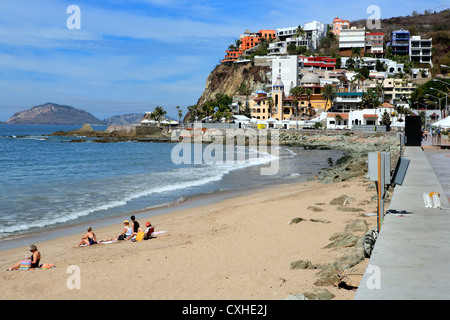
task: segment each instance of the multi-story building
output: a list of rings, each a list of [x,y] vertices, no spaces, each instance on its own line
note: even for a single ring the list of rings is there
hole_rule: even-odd
[[[284,41],[288,38],[291,38],[295,36],[297,32],[298,28],[298,26],[294,26],[296,27],[292,27],[278,28],[276,30],[276,35],[280,41]]]
[[[323,39],[326,35],[327,29],[326,25],[320,22],[316,21],[312,21],[312,22],[305,23],[303,29],[306,35],[306,39],[308,40],[310,48],[309,49],[313,50],[317,50],[320,44],[322,37]]]
[[[240,55],[244,54],[247,50],[251,49],[258,45],[262,38],[269,40],[275,39],[276,35],[276,30],[261,30],[256,33],[246,30],[243,35],[240,35],[239,39],[241,43],[240,43],[239,47],[233,50],[226,50],[226,54],[221,63],[229,63],[236,62]]]
[[[299,57],[300,68],[310,69],[317,70],[334,70],[335,68],[336,62],[336,58],[326,57],[321,56],[315,57],[299,56],[298,59]]]
[[[336,98],[334,102],[333,109],[331,110],[338,112],[348,112],[352,110],[358,109],[362,101],[362,92],[361,90],[359,91],[350,92],[348,91],[341,91],[337,92]]]
[[[350,28],[350,21],[341,19],[336,16],[332,23],[332,33],[339,36],[342,29],[345,28],[347,29]]]
[[[361,48],[362,53],[364,53],[366,42],[366,33],[364,28],[351,27],[350,29],[344,29],[340,30],[339,43],[340,56],[350,56],[353,48]]]
[[[301,26],[293,27],[279,28],[275,31],[277,36],[280,41],[274,43],[269,46],[269,54],[285,54],[289,44],[294,43],[297,47],[300,46],[306,47],[306,49],[314,51],[317,50],[322,38],[326,36],[326,25],[320,22],[316,21],[312,21],[304,24],[303,28],[302,26],[303,31],[300,35],[298,31]]]
[[[408,104],[409,99],[410,99],[412,94],[416,88],[412,83],[405,79],[387,78],[382,81],[383,89],[384,87],[383,100],[386,102],[393,104]],[[380,81],[370,83],[367,88],[375,88]]]
[[[422,39],[421,36],[413,36],[410,38],[410,42],[409,51],[410,61],[415,62],[423,63],[427,63],[433,66],[432,61],[432,38],[426,39]]]
[[[366,45],[365,43],[367,53],[373,55],[373,57],[380,58],[384,57],[384,41],[383,43],[384,33],[382,32],[366,32]]]
[[[258,33],[260,38],[263,38],[269,41],[275,40],[276,36],[276,30],[260,30]]]
[[[298,86],[299,72],[299,57],[295,55],[290,56],[286,56],[274,57],[272,60],[272,83],[276,82],[279,77],[283,84],[286,84],[286,86],[283,85],[284,92],[286,96],[289,96],[289,93],[292,88]]]
[[[410,32],[407,30],[401,29],[392,32],[391,42],[390,45],[392,49],[392,54],[395,55],[408,55],[409,53],[410,39]]]
[[[305,47],[307,50],[310,46],[309,43],[310,43],[308,39],[307,41],[306,35],[300,35],[302,36],[295,37],[295,36],[288,38],[286,38],[286,40],[274,42],[270,43],[268,49],[268,54],[271,55],[283,55],[288,54],[288,50],[287,49],[290,44],[294,44],[297,47]]]

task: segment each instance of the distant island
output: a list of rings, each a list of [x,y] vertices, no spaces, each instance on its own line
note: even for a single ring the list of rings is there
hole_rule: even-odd
[[[7,120],[6,124],[29,124],[52,125],[81,125],[85,124],[98,125],[105,125],[105,122],[97,118],[85,110],[81,110],[70,106],[56,104],[48,102],[42,105],[36,106],[28,110],[17,112],[11,118]]]
[[[132,113],[128,114],[112,116],[108,118],[103,120],[104,123],[108,125],[127,125],[138,124],[141,122],[145,115],[144,113]]]

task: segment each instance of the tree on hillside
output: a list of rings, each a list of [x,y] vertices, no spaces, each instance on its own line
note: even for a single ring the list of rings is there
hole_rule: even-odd
[[[379,82],[378,84],[377,82],[375,89],[374,89],[377,95],[381,100],[381,104],[385,103],[384,102],[384,92],[385,88],[384,87],[383,82]]]
[[[352,47],[351,52],[351,58],[356,58],[358,61],[358,66],[360,65],[361,59],[362,58],[364,54],[363,52],[363,48],[357,47]]]
[[[307,114],[309,115],[310,118],[312,115],[312,110],[311,99],[313,94],[313,90],[309,88],[305,89],[305,90],[304,94],[308,102],[307,110]]]
[[[251,92],[250,88],[247,86],[245,82],[242,82],[238,90],[239,93],[245,95],[246,97],[245,108],[244,115],[248,117],[250,117],[250,109],[248,103],[249,96]]]
[[[333,103],[336,98],[337,94],[335,89],[332,85],[328,84],[326,84],[324,88],[322,93],[322,97],[326,100],[324,109],[326,110],[329,101],[331,104],[331,108],[333,105]]]
[[[362,86],[361,85],[361,82],[364,82],[366,79],[362,74],[358,73],[356,74],[355,74],[354,78],[358,83],[358,87]]]
[[[363,108],[375,108],[379,107],[380,103],[380,101],[376,92],[376,91],[370,88],[369,88],[367,92],[363,92],[362,98],[361,105]]]
[[[196,120],[196,117],[200,117],[201,113],[200,115],[201,112],[198,107],[197,105],[192,105],[187,107],[188,111],[188,113],[190,116],[190,117],[189,121],[193,121],[192,122]]]
[[[295,105],[295,110],[296,120],[298,119],[299,103],[301,100],[301,99],[305,92],[305,90],[303,87],[297,86],[290,90],[290,94],[294,97],[295,101],[294,103]],[[297,124],[296,127],[297,129]]]

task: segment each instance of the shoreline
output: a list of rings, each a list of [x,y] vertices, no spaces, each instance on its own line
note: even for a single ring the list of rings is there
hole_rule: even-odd
[[[67,226],[59,226],[47,231],[45,230],[27,233],[22,234],[16,237],[3,238],[0,242],[0,253],[4,251],[21,247],[26,247],[30,244],[54,240],[66,236],[71,236],[84,233],[88,225],[95,229],[98,228],[109,227],[116,224],[120,224],[124,219],[128,219],[132,215],[136,216],[136,220],[147,218],[148,219],[159,215],[163,215],[169,212],[190,209],[207,205],[243,195],[247,195],[253,192],[257,192],[272,188],[274,185],[279,186],[289,185],[303,182],[302,178],[297,178],[293,177],[289,178],[280,179],[272,183],[261,183],[260,185],[248,187],[245,189],[240,188],[229,190],[219,190],[207,193],[202,193],[191,196],[178,201],[158,205],[153,208],[146,208],[111,217],[106,217],[87,222],[81,222]]]

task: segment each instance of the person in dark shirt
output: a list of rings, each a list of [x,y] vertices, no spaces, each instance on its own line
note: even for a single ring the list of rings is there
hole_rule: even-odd
[[[29,246],[29,251],[32,253],[29,259],[30,261],[31,259],[31,264],[30,269],[32,269],[39,268],[40,258],[41,260],[41,255],[36,246],[36,245],[33,244]],[[19,262],[13,266],[12,267],[7,269],[8,270],[16,270],[20,269],[21,262]]]
[[[135,216],[134,215],[130,217],[131,221],[132,221],[131,225],[132,231],[133,229],[133,234],[137,234],[139,232],[143,232],[143,231],[140,227],[139,223],[135,220]]]

